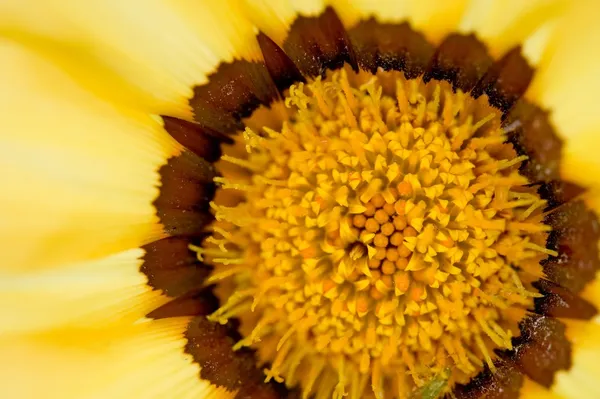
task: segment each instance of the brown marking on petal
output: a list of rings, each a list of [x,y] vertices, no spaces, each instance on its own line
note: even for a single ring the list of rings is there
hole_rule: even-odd
[[[198,317],[191,321],[186,332],[187,343],[185,349],[201,367],[200,377],[226,389],[230,391],[238,390],[237,399],[247,398],[268,399],[274,399],[282,397],[274,384],[263,383],[264,375],[257,367],[253,352],[246,349],[233,351],[232,347],[236,340],[230,336],[231,326],[222,325],[208,321],[205,317]]]
[[[350,36],[356,52],[356,56],[360,67],[374,73],[380,68],[387,71],[392,70],[403,71],[407,79],[413,79],[424,73],[426,67],[434,53],[435,49],[422,34],[413,30],[407,22],[398,24],[386,23],[380,23],[372,18],[359,23],[348,32]]]
[[[519,392],[523,383],[523,376],[520,371],[510,359],[497,358],[494,362],[496,369],[495,373],[491,371],[488,366],[476,376],[470,380],[468,384],[464,385],[456,385],[453,392],[454,396],[458,399],[477,399],[481,398],[490,399],[511,399],[519,397]]]
[[[562,181],[551,181],[542,183],[538,189],[539,196],[547,201],[547,206],[544,211],[549,211],[557,207],[575,199],[584,193],[586,189],[574,183],[566,181]]]
[[[520,166],[520,173],[531,181],[536,182],[555,180],[560,180],[560,165],[563,143],[556,133],[549,120],[549,113],[536,106],[520,100],[508,114],[504,123],[504,127],[508,133],[508,140],[520,155],[527,155],[528,159]]]
[[[560,370],[568,370],[571,366],[571,345],[565,334],[565,325],[560,321],[551,317],[533,315],[524,319],[519,325],[521,335],[513,339],[513,350],[508,352],[511,359],[515,361],[520,370],[533,380],[546,387],[551,387],[556,372]]]
[[[243,129],[241,119],[250,115],[260,105],[267,105],[279,95],[276,87],[272,80],[266,67],[263,63],[241,60],[237,60],[230,63],[221,64],[216,72],[209,77],[209,83],[194,88],[194,97],[189,101],[194,113],[194,118],[200,125],[218,132],[229,134]]]
[[[209,203],[215,194],[215,186],[212,180],[216,176],[213,166],[206,161],[191,152],[186,150],[179,155],[171,158],[159,169],[160,179],[160,193],[153,204],[157,210],[157,214],[166,234],[173,236],[195,236],[203,233],[205,225],[209,223],[213,218],[209,211]]]
[[[542,279],[532,284],[544,297],[534,298],[535,312],[539,314],[553,317],[589,320],[597,314],[597,310],[594,305],[582,298],[557,284],[544,279]]]
[[[257,39],[262,52],[266,67],[275,84],[281,93],[287,89],[293,84],[297,82],[305,82],[306,80],[293,62],[275,42],[262,32],[258,32]]]
[[[189,249],[190,239],[185,237],[170,237],[149,244],[142,247],[146,252],[143,258],[143,263],[140,269],[148,278],[148,283],[151,287],[161,290],[167,295],[173,297],[177,297],[201,288],[205,279],[210,272],[210,268],[200,263],[194,253]]]
[[[315,76],[323,75],[327,69],[337,69],[347,63],[357,72],[358,66],[353,47],[348,35],[340,19],[332,7],[327,7],[322,14],[316,17],[308,17],[300,16],[293,22],[288,35],[283,44],[283,48],[304,75]]]
[[[202,126],[196,123],[191,122],[168,116],[162,116],[165,130],[176,140],[192,152],[210,162],[214,162],[220,158],[221,154],[220,144],[223,142],[233,144],[231,138],[211,129]]]
[[[588,209],[582,199],[566,203],[550,212],[543,221],[554,229],[549,235],[547,243],[548,248],[558,252],[558,257],[550,257],[540,263],[548,279],[559,284],[574,293],[580,292],[589,282],[593,281],[600,266],[597,243],[600,238],[600,225],[594,212]]]
[[[494,61],[488,53],[486,46],[473,35],[452,34],[446,37],[437,49],[430,63],[424,76],[424,81],[427,82],[432,79],[445,80],[453,84],[453,90],[460,89],[465,92],[469,92],[480,80]]]
[[[157,319],[178,317],[208,315],[215,311],[218,307],[218,300],[212,293],[211,288],[206,288],[201,291],[176,298],[154,310],[146,316],[148,317]]]
[[[511,109],[515,103],[525,92],[533,76],[534,71],[525,58],[521,53],[521,47],[516,47],[510,51],[499,60],[492,65],[481,80],[477,84],[471,93],[476,98],[484,94],[488,95],[490,104],[505,112]]]
[[[598,270],[600,270],[600,263],[597,258],[593,253],[584,251],[579,252],[567,244],[558,244],[559,255],[556,257],[552,257],[541,262],[545,275],[549,280],[560,283],[563,286],[573,292],[577,293],[583,290],[585,286],[593,280]]]

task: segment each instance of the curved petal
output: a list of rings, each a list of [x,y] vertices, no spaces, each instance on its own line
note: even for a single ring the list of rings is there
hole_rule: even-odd
[[[299,15],[310,16],[320,14],[327,5],[332,5],[346,27],[350,27],[361,20],[373,17],[382,22],[396,22],[407,20],[416,28],[421,30],[430,40],[439,41],[447,34],[455,29],[462,15],[468,0],[459,0],[451,2],[440,2],[436,0],[405,0],[401,2],[393,0],[376,2],[364,0],[313,0],[309,1],[287,0],[282,1],[266,0],[253,1],[249,0],[238,0],[248,17],[259,29],[280,45],[285,39],[292,23]]]
[[[600,26],[597,22],[597,16],[600,11],[600,3],[593,1],[574,2],[575,5],[557,27],[550,39],[550,45],[544,54],[527,96],[552,111],[552,120],[559,133],[566,141],[564,152],[563,172],[566,177],[585,185],[598,187],[600,170],[600,157],[598,157],[600,124],[600,115],[597,97],[600,92],[600,79],[598,72],[600,65],[600,56],[595,49],[600,41]]]
[[[558,372],[551,390],[564,398],[591,398],[600,397],[600,387],[597,382],[600,374],[598,367],[598,358],[600,355],[600,325],[593,322],[583,322],[571,320],[566,320],[568,338],[572,343],[572,349],[573,353],[572,362],[572,366],[569,370]]]
[[[598,309],[600,309],[600,273],[597,273],[595,279],[588,284],[583,290],[580,294],[580,296],[594,305]],[[596,322],[600,323],[600,316],[596,316]]]
[[[238,4],[250,21],[261,31],[267,35],[273,40],[280,45],[286,37],[290,26],[299,14],[307,16],[316,15],[323,11],[325,4],[325,0],[238,0]]]
[[[373,16],[380,22],[398,22],[406,20],[410,22],[413,28],[421,31],[430,41],[439,42],[446,35],[455,30],[467,6],[468,0],[445,1],[433,0],[406,0],[402,1],[392,0],[375,1],[365,0],[353,0],[349,2],[341,0],[331,0],[330,2],[335,6],[346,25],[352,25],[360,20]]]
[[[20,271],[99,257],[142,245],[163,236],[152,202],[158,195],[159,169],[169,157],[181,153],[181,147],[162,128],[159,123],[144,115],[122,113],[83,90],[61,71],[22,47],[10,42],[0,42],[0,84],[2,91],[0,98],[0,115],[3,126],[0,132],[0,184],[5,195],[0,196],[0,241],[7,243],[0,254],[0,269]]]
[[[230,61],[235,57],[253,57],[259,54],[252,26],[228,0],[212,1],[174,0],[142,0],[118,1],[95,0],[80,2],[65,0],[53,0],[41,2],[33,0],[7,0],[0,3],[0,33],[32,48],[69,72],[81,84],[107,99],[153,113],[187,117],[192,116],[186,101],[192,94],[192,86],[206,82],[207,76],[223,60]]]
[[[485,41],[493,56],[498,57],[515,46],[523,44],[531,62],[536,63],[547,42],[547,36],[546,32],[555,20],[559,18],[569,4],[567,0],[533,0],[529,1],[511,0],[471,0],[459,25],[458,30],[464,32],[475,32],[479,38]],[[533,42],[528,43],[531,38]]]
[[[88,399],[123,398],[198,398],[230,399],[235,396],[199,378],[199,366],[192,362],[191,356],[184,353],[185,339],[183,335],[189,320],[179,319],[151,320],[133,325],[110,326],[103,329],[70,329],[54,330],[36,334],[13,336],[1,336],[0,341],[2,383],[0,387],[0,396],[8,398],[54,398],[67,399],[84,398]]]
[[[525,375],[523,385],[521,389],[519,399],[560,399],[563,398],[547,388],[540,385],[535,382]]]
[[[346,26],[349,27],[364,19],[374,17],[381,22],[396,22],[409,21],[414,28],[422,32],[432,42],[437,43],[450,33],[458,30],[467,33],[474,32],[488,44],[493,55],[499,56],[516,45],[523,44],[525,53],[533,64],[537,63],[548,41],[549,34],[554,26],[554,22],[568,5],[567,0],[538,0],[527,2],[515,0],[508,1],[496,0],[463,0],[448,2],[436,0],[405,0],[400,2],[393,0],[387,0],[375,2],[364,0],[316,0],[300,3],[291,0],[285,1],[264,0],[260,1],[240,0],[248,16],[256,26],[279,44],[283,42],[290,26],[298,14],[307,15],[319,14],[327,5],[332,5]]]
[[[37,331],[63,326],[86,328],[118,323],[135,322],[168,301],[167,297],[147,285],[147,278],[140,270],[144,251],[138,248],[120,253],[103,259],[78,263],[54,269],[24,273],[12,276],[0,276],[0,330],[4,334],[20,332]]]

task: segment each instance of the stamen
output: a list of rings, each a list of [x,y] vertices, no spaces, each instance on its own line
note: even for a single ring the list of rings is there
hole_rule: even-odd
[[[259,136],[249,128],[246,128],[244,132],[243,133],[243,137],[246,142],[246,147],[245,147],[247,152],[251,154],[253,148],[254,149],[260,148],[261,144],[264,142],[264,138],[263,138]],[[228,155],[223,155],[226,156]]]
[[[260,171],[260,168],[257,167],[257,165],[254,165],[246,160],[241,159],[227,155],[222,155],[221,160],[228,162],[235,165],[240,166],[251,171]],[[248,153],[252,152],[248,150]]]
[[[488,104],[485,96],[475,99],[442,81],[407,80],[400,74],[386,73],[367,79],[346,69],[290,87],[285,102],[290,111],[279,132],[266,128],[259,134],[246,128],[241,144],[246,146],[247,159],[224,155],[223,160],[251,172],[242,178],[227,173],[214,179],[222,190],[233,189],[244,199],[235,206],[211,203],[217,221],[202,247],[191,246],[201,260],[215,266],[208,283],[217,283],[223,304],[209,319],[222,323],[233,317],[240,319],[244,336],[233,348],[256,347],[267,364],[265,379],[300,386],[303,398],[386,397],[388,389],[405,396],[413,392],[439,394],[481,371],[485,364],[494,372],[495,349],[512,349],[512,333],[519,321],[509,315],[512,309],[530,309],[539,293],[524,276],[539,274],[539,261],[557,252],[543,247],[551,227],[542,224],[544,203],[518,170],[526,156],[518,156],[506,143],[506,131],[501,126],[501,113]]]
[[[244,191],[249,191],[251,188],[251,186],[242,183],[238,183],[230,181],[226,178],[220,177],[216,177],[213,179],[215,183],[217,183],[221,188],[226,189],[230,189]]]

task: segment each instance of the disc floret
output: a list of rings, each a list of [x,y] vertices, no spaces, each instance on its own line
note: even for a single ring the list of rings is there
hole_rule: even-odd
[[[520,318],[538,292],[529,284],[540,275],[538,262],[550,253],[544,246],[548,229],[542,222],[541,212],[545,204],[517,169],[524,158],[516,156],[500,125],[500,112],[489,106],[485,97],[475,99],[439,81],[406,80],[401,74],[387,73],[366,77],[341,70],[325,78],[292,86],[285,101],[289,113],[279,129],[246,130],[243,135],[246,156],[224,156],[224,161],[241,168],[236,174],[226,167],[217,181],[229,203],[217,200],[212,205],[217,219],[212,234],[197,251],[200,258],[216,267],[209,281],[217,283],[224,303],[210,318],[223,323],[234,317],[241,319],[244,338],[236,345],[255,347],[266,366],[266,380],[285,381],[290,387],[299,384],[305,396],[328,397],[402,397],[441,373],[448,373],[450,385],[470,379],[487,364],[493,371],[493,349],[511,347],[511,339]]]

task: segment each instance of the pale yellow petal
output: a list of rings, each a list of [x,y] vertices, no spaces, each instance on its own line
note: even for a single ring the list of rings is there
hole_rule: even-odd
[[[312,0],[308,1],[288,0],[279,1],[269,0],[238,0],[241,7],[258,29],[264,32],[276,42],[281,45],[285,39],[292,23],[299,15],[306,16],[314,16],[319,14],[328,6],[332,6],[346,27],[350,28],[361,20],[373,17],[382,22],[396,22],[409,21],[415,29],[421,30],[431,40],[438,42],[447,34],[455,29],[461,17],[468,0],[460,0],[449,2],[434,0],[407,0],[399,2],[395,0],[374,1],[360,0]]]
[[[152,204],[158,193],[159,176],[157,172],[169,157],[180,152],[181,148],[162,128],[160,124],[141,114],[125,115],[79,87],[68,75],[24,48],[11,42],[0,42],[0,88],[0,119],[3,125],[0,134],[0,214],[0,240],[3,244],[0,254],[0,269],[21,271],[103,256],[142,245],[163,235]]]
[[[259,54],[252,26],[239,11],[226,0],[212,1],[186,0],[92,0],[79,2],[70,0],[3,0],[0,4],[0,34],[25,44],[67,70],[76,80],[96,93],[113,101],[154,113],[170,114],[176,116],[191,116],[186,100],[192,95],[192,85],[206,83],[207,77],[221,61],[230,61],[235,57],[254,57]]]
[[[46,270],[14,275],[0,275],[0,330],[4,334],[19,332],[40,331],[61,326],[84,328],[90,328],[118,323],[135,322],[168,301],[167,297],[147,285],[147,278],[140,270],[144,251],[138,248],[120,253],[103,259],[83,262]]]
[[[566,139],[564,152],[563,173],[568,178],[589,186],[600,186],[600,158],[597,153],[600,148],[600,114],[598,106],[598,93],[600,93],[600,54],[595,50],[600,42],[600,25],[597,18],[600,12],[600,3],[595,1],[577,1],[564,19],[557,27],[550,39],[550,45],[543,57],[531,87],[527,94],[529,98],[552,111],[551,119],[561,136]]]
[[[600,308],[600,273],[596,273],[595,279],[587,284],[584,288],[578,295],[582,298],[594,305],[596,308]],[[600,324],[600,315],[596,315],[594,319],[594,323]],[[598,206],[597,199],[600,196],[596,196],[596,201],[592,204]],[[599,248],[600,247],[600,243],[598,243]]]
[[[558,372],[552,387],[552,391],[564,398],[596,398],[600,397],[600,386],[597,381],[600,377],[600,368],[598,368],[598,360],[600,356],[600,325],[596,322],[565,320],[567,327],[567,336],[572,344],[572,366],[569,370]]]
[[[290,27],[293,22],[299,15],[310,16],[317,15],[323,11],[326,6],[324,0],[235,0],[239,8],[256,27],[277,43],[281,45],[286,37]]]
[[[554,27],[554,23],[561,15],[570,2],[566,0],[532,0],[528,1],[516,0],[471,0],[458,27],[458,31],[467,33],[474,32],[481,39],[485,41],[493,56],[498,57],[508,50],[518,45],[523,45],[527,48],[526,52],[530,61],[535,64],[539,61],[539,56],[547,44],[547,30]]]
[[[562,397],[558,395],[551,390],[538,384],[526,376],[524,378],[523,385],[519,393],[520,394],[519,399],[561,399]]]
[[[233,393],[228,393],[199,378],[199,366],[183,351],[186,341],[183,336],[188,319],[166,319],[141,322],[134,325],[111,326],[103,329],[66,329],[49,331],[37,334],[0,337],[0,370],[1,376],[0,397],[19,399],[33,398],[64,399],[129,399],[133,398],[154,399],[174,398],[183,399],[228,399],[233,397]]]
[[[350,1],[338,0],[330,1],[336,8],[345,24],[352,25],[362,19],[374,17],[381,22],[399,22],[406,21],[410,22],[412,27],[420,31],[429,39],[436,43],[442,40],[444,36],[455,30],[461,18],[469,0],[444,1],[440,0],[406,0],[402,1],[394,0],[373,1],[369,0],[354,0]]]

